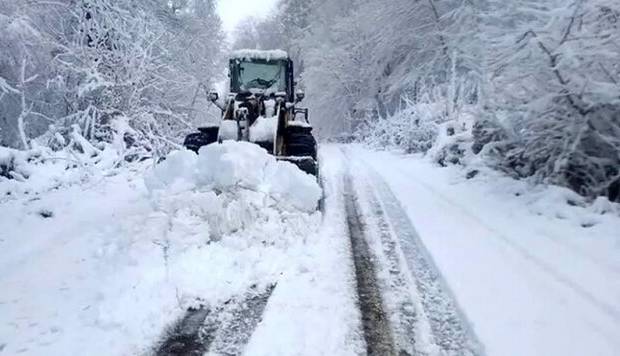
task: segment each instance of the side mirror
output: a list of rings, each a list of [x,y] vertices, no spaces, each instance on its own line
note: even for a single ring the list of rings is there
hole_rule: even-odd
[[[305,97],[305,92],[302,90],[297,90],[295,94],[296,100],[296,102],[301,102]]]
[[[218,100],[219,99],[219,95],[217,91],[213,90],[210,90],[207,94],[207,98],[209,101],[214,102]]]

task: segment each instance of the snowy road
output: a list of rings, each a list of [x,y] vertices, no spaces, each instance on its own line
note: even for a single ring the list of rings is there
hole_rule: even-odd
[[[355,174],[359,192],[372,186],[368,206],[372,209],[373,193],[384,213],[375,210],[374,216],[379,222],[387,216],[388,228],[400,235],[401,251],[415,281],[441,281],[440,286],[448,286],[458,303],[453,315],[469,321],[472,329],[470,334],[458,327],[448,335],[477,335],[488,355],[617,355],[620,350],[619,286],[618,262],[620,225],[617,216],[596,215],[548,198],[553,192],[544,192],[545,198],[526,193],[525,188],[506,178],[483,177],[476,181],[467,181],[457,169],[440,169],[421,159],[369,151],[358,147],[351,147],[347,159]],[[443,315],[453,307],[423,294],[430,288],[418,286],[418,298],[423,308],[430,308],[431,331],[444,330],[444,326],[433,327],[432,323],[441,320],[455,320],[449,315]],[[444,278],[426,278],[415,265],[419,255],[415,251],[415,244],[422,244],[428,251],[427,260],[435,263]],[[440,334],[434,339],[437,346],[454,345],[453,340],[443,342]],[[584,223],[592,220],[594,227]]]
[[[466,321],[458,310],[455,302],[421,243],[413,227],[392,193],[379,176],[370,177],[370,172],[344,148],[339,151],[330,152],[332,156],[345,154],[342,161],[347,162],[348,170],[345,179],[345,203],[352,247],[352,253],[356,268],[358,297],[368,355],[417,355],[432,354],[455,355],[478,355],[482,352]]]
[[[483,351],[464,316],[460,311],[448,287],[444,282],[411,223],[392,192],[380,176],[363,165],[359,159],[347,148],[328,147],[330,157],[338,157],[348,167],[344,182],[345,205],[357,278],[358,297],[368,355],[481,355]]]
[[[147,192],[142,172],[121,171],[31,197],[16,197],[2,203],[0,247],[0,285],[0,355],[178,355],[191,353],[213,355],[466,355],[527,356],[617,355],[620,349],[620,240],[620,217],[579,206],[566,191],[533,187],[485,171],[471,180],[458,168],[439,168],[422,158],[368,150],[357,146],[324,145],[320,151],[325,197],[324,213],[302,212],[292,205],[283,209],[282,193],[292,194],[296,189],[264,186],[267,176],[258,176],[257,181],[220,188],[193,186],[178,178],[198,164],[191,154],[179,153],[157,174],[169,180],[158,195]],[[254,160],[269,159],[247,147],[238,152],[229,147],[231,154],[255,155]],[[300,205],[306,200],[303,194],[291,197]],[[41,211],[52,211],[52,217],[42,217]],[[263,162],[244,162],[264,168]],[[234,169],[248,170],[243,164]]]
[[[378,280],[376,261],[372,253],[366,236],[364,222],[358,207],[357,196],[353,192],[350,171],[345,178],[345,205],[347,225],[351,247],[351,253],[354,261],[358,304],[362,318],[362,327],[368,355],[393,355],[397,354],[393,339],[393,332],[384,305],[385,305]],[[398,353],[411,354],[402,350]]]

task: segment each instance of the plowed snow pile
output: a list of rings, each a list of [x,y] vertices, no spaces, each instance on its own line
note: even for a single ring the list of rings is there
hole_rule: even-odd
[[[156,192],[163,190],[167,191],[184,190],[211,190],[229,192],[234,190],[246,193],[256,193],[265,200],[263,205],[270,206],[278,205],[283,210],[311,212],[315,210],[321,195],[321,191],[313,177],[300,171],[292,163],[276,161],[274,157],[267,154],[262,148],[250,143],[227,141],[221,144],[206,146],[201,149],[198,156],[189,151],[176,151],[169,155],[167,160],[158,166],[146,176],[146,183],[149,190]]]
[[[144,178],[126,169],[111,170],[93,178],[88,183],[42,193],[33,199],[26,197],[9,200],[0,205],[0,285],[0,355],[124,355],[144,352],[156,344],[166,326],[181,316],[188,307],[198,304],[216,305],[253,288],[260,289],[275,283],[292,268],[298,268],[296,263],[309,240],[316,237],[321,218],[315,207],[322,193],[315,180],[288,163],[278,162],[257,146],[247,143],[226,142],[201,149],[200,156],[188,151],[173,152],[167,159],[147,172]]]

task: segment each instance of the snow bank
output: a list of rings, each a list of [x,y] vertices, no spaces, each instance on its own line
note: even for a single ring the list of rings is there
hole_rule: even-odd
[[[167,159],[147,174],[145,181],[148,189],[152,192],[160,190],[176,190],[189,189],[227,191],[237,190],[241,189],[258,193],[266,197],[273,204],[278,203],[280,207],[284,209],[311,212],[315,210],[321,195],[321,190],[314,177],[303,172],[291,163],[278,161],[257,145],[245,142],[226,141],[221,144],[214,144],[201,148],[198,156],[189,151],[177,151],[170,154]]]
[[[186,150],[171,152],[161,164],[157,165],[150,171],[145,174],[145,181],[146,185],[150,191],[169,188],[175,186],[180,186],[180,190],[186,187],[190,188],[194,187],[196,162],[198,157],[194,152]]]

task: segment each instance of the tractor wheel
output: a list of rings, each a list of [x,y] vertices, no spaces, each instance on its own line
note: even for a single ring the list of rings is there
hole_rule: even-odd
[[[197,153],[201,147],[217,142],[219,129],[218,127],[203,127],[199,128],[199,132],[187,135],[184,141],[184,147]]]
[[[311,128],[301,127],[288,127],[285,136],[286,152],[288,156],[299,157],[311,157],[316,161],[317,153],[317,143],[311,132]]]

